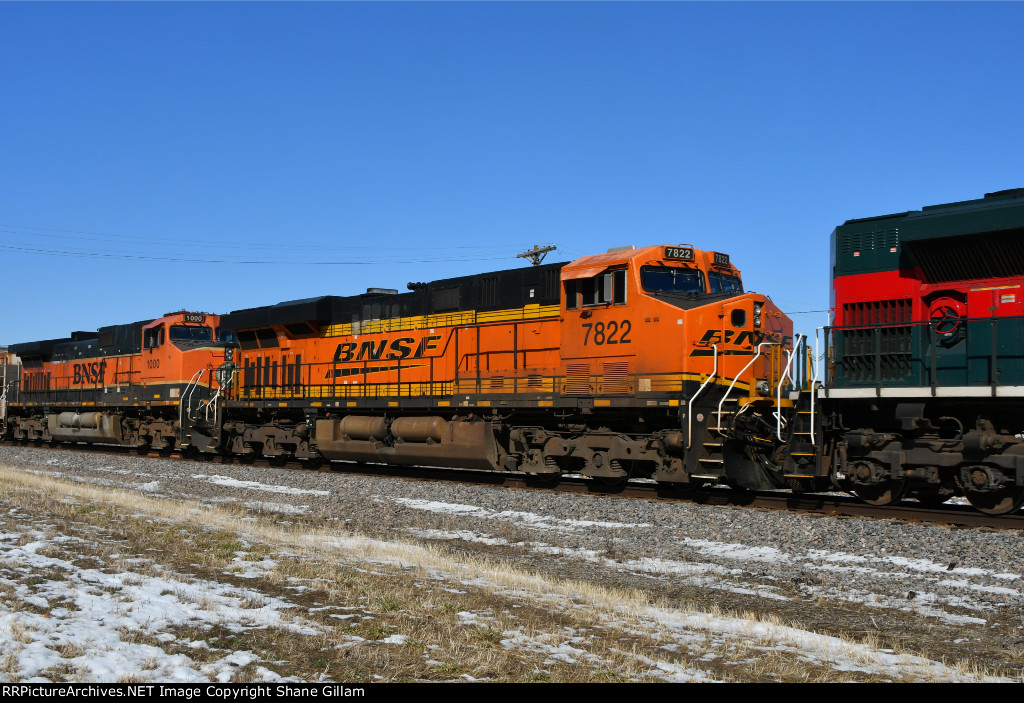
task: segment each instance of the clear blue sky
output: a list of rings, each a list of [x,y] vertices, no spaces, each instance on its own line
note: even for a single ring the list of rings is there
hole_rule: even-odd
[[[767,293],[788,312],[828,307],[828,236],[845,219],[909,210],[1024,185],[1022,3],[564,3],[458,3],[84,3],[0,3],[0,344],[55,337],[186,308],[217,312],[324,294],[341,294],[521,265],[514,255],[536,243],[556,243],[556,261],[628,244],[686,243],[730,253],[751,289]],[[824,322],[824,313],[793,316],[805,332]]]

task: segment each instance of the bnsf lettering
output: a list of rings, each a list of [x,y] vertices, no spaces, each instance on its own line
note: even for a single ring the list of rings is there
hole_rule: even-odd
[[[107,361],[100,362],[82,363],[73,365],[73,385],[94,384],[102,383],[105,376],[105,371],[107,367]]]
[[[417,339],[410,337],[403,337],[392,340],[383,339],[378,341],[368,340],[361,343],[351,342],[345,342],[338,345],[333,358],[334,363],[339,363],[368,360],[418,358],[423,357],[429,351],[436,349],[441,336],[435,335],[422,338],[417,345]]]
[[[758,330],[754,331],[746,330],[738,333],[733,330],[719,330],[709,329],[704,334],[699,343],[703,345],[720,344],[749,345],[756,345],[766,341],[788,345],[792,344],[792,337],[788,336],[780,337],[776,335]]]

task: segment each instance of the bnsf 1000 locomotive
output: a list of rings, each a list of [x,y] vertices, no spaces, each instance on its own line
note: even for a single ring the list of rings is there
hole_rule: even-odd
[[[577,472],[609,483],[640,476],[680,487],[722,483],[748,488],[845,488],[874,503],[891,503],[908,494],[931,503],[962,493],[985,512],[1014,511],[1024,500],[1024,445],[1020,438],[1024,334],[1019,286],[1024,273],[1024,191],[1010,191],[976,201],[845,223],[833,233],[834,325],[825,329],[825,364],[819,382],[806,341],[793,338],[792,322],[765,296],[744,291],[739,272],[726,254],[677,245],[618,250],[573,261],[409,285],[409,292],[374,288],[359,296],[313,298],[215,316],[186,312],[55,341],[13,345],[5,365],[4,438],[20,440],[106,442],[229,454],[517,471],[545,478]]]

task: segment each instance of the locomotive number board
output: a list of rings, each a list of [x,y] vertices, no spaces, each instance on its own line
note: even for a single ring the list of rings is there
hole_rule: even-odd
[[[714,265],[724,266],[729,265],[729,255],[724,253],[714,252]]]
[[[664,257],[668,259],[672,259],[692,261],[694,257],[694,251],[692,248],[676,247],[665,247]]]

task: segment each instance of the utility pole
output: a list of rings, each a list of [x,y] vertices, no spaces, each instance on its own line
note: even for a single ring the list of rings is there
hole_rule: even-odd
[[[533,266],[538,266],[542,262],[546,255],[548,253],[557,249],[555,245],[548,244],[547,246],[534,245],[533,249],[518,254],[516,258],[526,258],[531,260]]]

